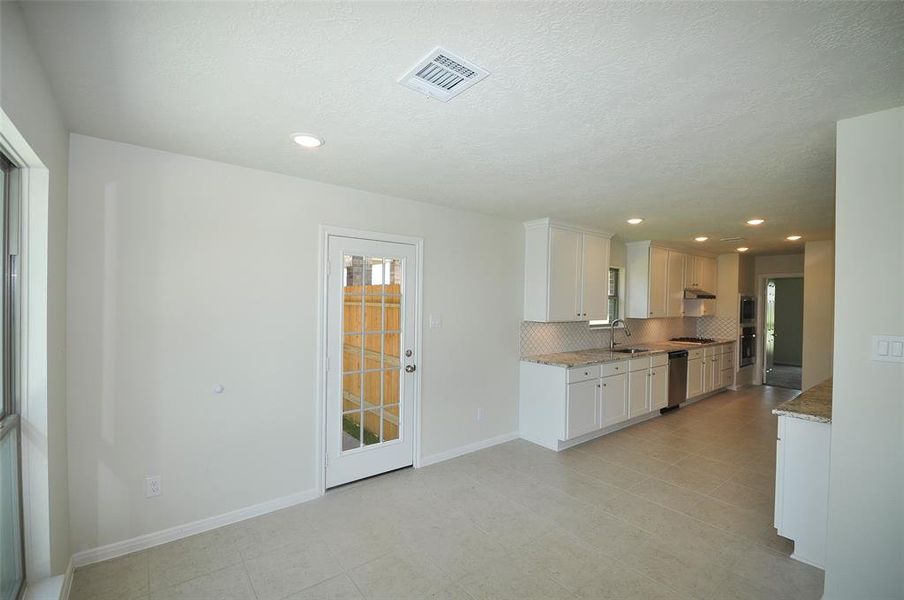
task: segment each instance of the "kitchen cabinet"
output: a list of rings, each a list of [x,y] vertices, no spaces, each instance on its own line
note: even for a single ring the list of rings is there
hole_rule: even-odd
[[[717,263],[715,258],[692,255],[687,255],[685,277],[685,288],[701,289],[706,291],[715,292],[716,288]]]
[[[687,392],[687,398],[693,398],[704,393],[704,362],[702,358],[698,358],[688,361]]]
[[[653,367],[650,372],[650,410],[655,411],[665,408],[668,404],[668,365]]]
[[[668,254],[667,297],[666,316],[684,316],[684,300],[686,255],[669,249]]]
[[[570,368],[522,361],[520,367],[519,425],[521,437],[556,451],[634,423],[659,415],[658,409],[667,405],[668,356],[663,353],[645,357]]]
[[[601,393],[602,427],[608,427],[620,423],[628,419],[628,410],[627,389],[628,373],[620,373],[620,374],[602,378],[601,381]]]
[[[566,439],[572,439],[600,428],[601,419],[600,410],[600,386],[597,379],[568,384],[567,389]]]
[[[628,395],[629,417],[632,418],[649,412],[649,386],[650,372],[648,368],[642,370],[630,372],[628,378]]]
[[[649,318],[715,315],[715,300],[685,300],[683,291],[687,288],[697,288],[712,292],[716,290],[716,262],[714,258],[695,255],[666,248],[650,241],[639,241],[626,244],[627,251],[626,298],[626,316],[630,318]]]
[[[728,343],[689,351],[687,395],[688,399],[692,399],[734,385],[734,344]]]
[[[608,278],[610,243],[611,233],[580,228],[548,219],[525,223],[525,281],[524,320],[547,322],[580,321],[603,319],[608,318]]]
[[[817,422],[791,416],[779,415],[776,454],[774,525],[778,534],[794,541],[794,552],[790,557],[821,569],[825,569],[831,423]]]
[[[664,317],[667,313],[667,283],[669,263],[668,258],[668,251],[664,249],[656,247],[651,247],[649,260],[650,264],[649,287],[649,317]]]

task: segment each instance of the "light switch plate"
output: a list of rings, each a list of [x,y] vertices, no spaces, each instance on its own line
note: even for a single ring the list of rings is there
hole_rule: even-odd
[[[871,359],[876,361],[904,363],[904,336],[874,335],[872,339]]]

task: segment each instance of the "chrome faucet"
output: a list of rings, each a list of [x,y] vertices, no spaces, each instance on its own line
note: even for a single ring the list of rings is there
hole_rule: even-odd
[[[610,350],[613,350],[616,344],[615,341],[615,328],[616,324],[620,323],[623,325],[626,336],[630,338],[631,334],[625,321],[621,319],[614,319],[610,324]]]

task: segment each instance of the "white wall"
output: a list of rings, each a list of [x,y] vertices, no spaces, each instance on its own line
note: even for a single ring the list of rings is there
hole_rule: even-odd
[[[833,372],[833,317],[835,289],[834,241],[815,241],[806,243],[804,265],[804,312],[802,360],[802,389],[806,390],[832,376]]]
[[[837,136],[836,213],[835,363],[825,598],[831,600],[854,598],[904,598],[904,427],[904,365],[870,361],[870,337],[875,334],[904,334],[904,243],[904,107],[838,122]]]
[[[316,488],[315,437],[316,312],[318,225],[327,224],[425,237],[423,314],[442,314],[443,329],[425,329],[419,368],[423,379],[423,456],[430,456],[517,430],[519,336],[522,296],[523,228],[519,223],[73,134],[70,147],[69,314],[71,351],[69,390],[72,547],[75,552]],[[142,483],[148,474],[162,475],[163,496],[145,500]],[[214,384],[224,384],[226,393],[218,396],[210,393]],[[299,160],[316,160],[318,156],[299,152]],[[476,422],[477,407],[483,407],[482,422]]]
[[[803,273],[804,269],[804,253],[796,254],[757,256],[754,259],[754,269],[757,276],[765,274],[794,274]]]
[[[46,405],[46,419],[42,416],[41,423],[26,423],[23,429],[23,442],[31,447],[33,458],[46,460],[44,492],[32,491],[46,498],[42,529],[32,525],[30,535],[43,538],[41,564],[29,564],[29,579],[61,573],[69,563],[66,416],[66,304],[66,253],[68,130],[55,101],[41,65],[31,46],[20,8],[16,2],[0,2],[0,106],[49,171],[47,270],[46,364],[47,376],[45,401],[42,390],[40,401]]]

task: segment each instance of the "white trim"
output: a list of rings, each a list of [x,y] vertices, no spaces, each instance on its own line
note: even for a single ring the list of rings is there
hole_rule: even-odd
[[[60,600],[68,600],[71,590],[74,574],[74,568],[72,558],[70,557],[64,576],[63,584],[59,596]]]
[[[319,427],[317,429],[317,463],[318,491],[322,496],[326,491],[326,425],[327,387],[325,365],[328,331],[326,319],[326,311],[329,291],[327,282],[328,264],[328,246],[330,237],[346,237],[411,245],[415,248],[417,264],[417,274],[415,324],[415,355],[420,366],[415,373],[413,464],[415,468],[422,466],[421,415],[422,379],[421,375],[423,368],[422,351],[424,244],[424,239],[420,237],[363,230],[325,224],[320,224],[319,229],[319,263],[317,277],[318,300],[317,313],[317,328],[315,372],[315,396],[318,400],[316,410]]]
[[[514,440],[519,438],[519,432],[516,431],[505,434],[448,450],[421,458],[419,467],[424,467],[455,458],[477,451]]]
[[[595,228],[577,225],[549,217],[523,222],[524,229],[541,228],[547,228],[552,227],[583,233],[588,233],[609,239],[613,238],[615,234],[609,231]]]
[[[19,169],[20,223],[19,259],[20,345],[19,392],[20,396],[22,488],[26,579],[31,583],[51,577],[50,505],[48,400],[47,396],[48,360],[47,335],[49,207],[49,171],[4,111],[0,107],[0,148]]]
[[[114,558],[215,529],[313,500],[322,496],[318,490],[311,489],[222,514],[103,546],[75,553],[71,559],[72,567],[77,568]]]

